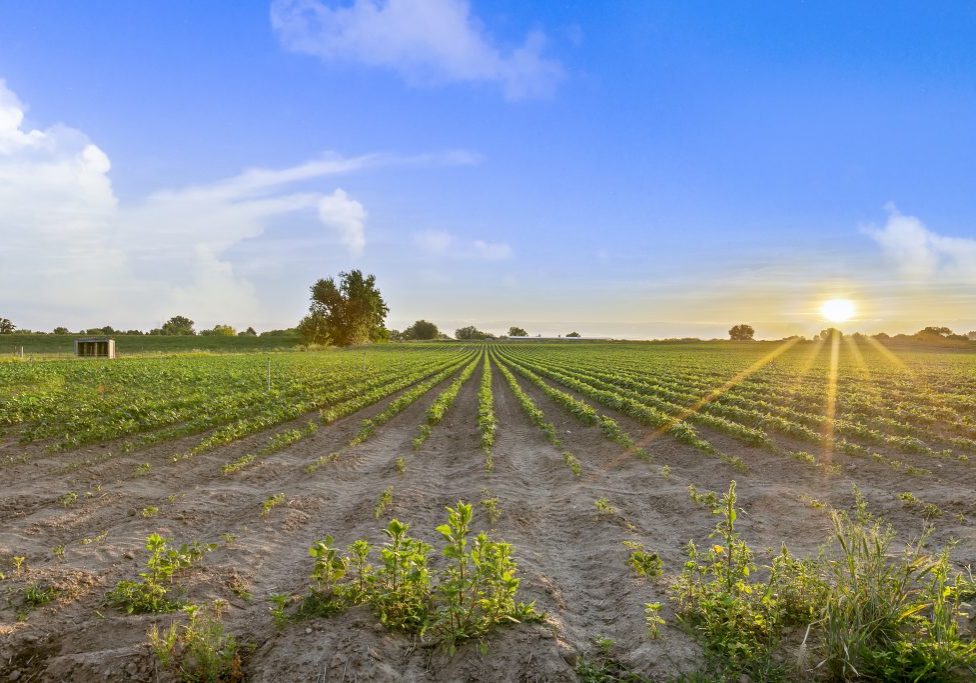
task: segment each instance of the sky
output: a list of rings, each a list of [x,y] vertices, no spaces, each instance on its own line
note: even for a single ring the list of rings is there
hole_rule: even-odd
[[[153,328],[177,313],[194,319],[198,329],[223,323],[262,330],[293,326],[307,310],[310,284],[354,267],[374,274],[390,309],[387,326],[400,329],[421,318],[448,330],[471,324],[499,333],[517,324],[531,333],[629,337],[724,336],[733,323],[751,323],[762,338],[815,333],[826,325],[817,311],[824,298],[851,297],[859,312],[844,330],[911,332],[929,324],[976,331],[976,6],[971,2],[600,2],[485,0],[293,0],[224,2],[0,1],[0,314],[23,328]]]

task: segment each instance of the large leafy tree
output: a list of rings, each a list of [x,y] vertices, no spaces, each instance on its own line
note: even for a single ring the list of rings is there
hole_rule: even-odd
[[[388,336],[384,323],[388,308],[376,286],[375,275],[364,276],[360,269],[347,272],[339,272],[338,285],[335,278],[320,279],[311,288],[311,302],[308,315],[299,323],[298,330],[307,343],[330,344],[345,346],[384,340]]]
[[[438,327],[433,323],[423,320],[418,320],[412,325],[404,330],[401,335],[404,340],[430,340],[437,339],[440,334]]]
[[[11,334],[16,330],[16,326],[8,319],[4,318],[0,318],[0,334]]]
[[[194,321],[182,315],[178,315],[169,319],[162,327],[163,334],[174,335],[194,335]]]
[[[517,326],[511,326],[508,332],[508,336],[512,337],[519,336],[523,337],[528,336],[528,332],[524,329]]]
[[[732,327],[729,331],[730,339],[734,341],[750,341],[754,339],[755,332],[753,327],[747,324],[739,324]]]

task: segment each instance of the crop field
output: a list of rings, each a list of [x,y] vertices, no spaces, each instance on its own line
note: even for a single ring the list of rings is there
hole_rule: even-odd
[[[227,680],[527,680],[550,681],[670,680],[679,676],[759,680],[882,678],[892,660],[872,660],[871,627],[849,605],[903,594],[883,635],[897,652],[897,668],[947,680],[969,680],[976,662],[965,605],[976,593],[968,568],[976,554],[976,354],[834,339],[826,342],[389,344],[341,351],[185,355],[101,360],[0,360],[0,680],[171,680],[164,653],[204,644]]]

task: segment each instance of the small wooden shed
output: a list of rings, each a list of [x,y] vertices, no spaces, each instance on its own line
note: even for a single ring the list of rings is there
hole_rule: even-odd
[[[116,351],[115,340],[107,337],[89,337],[74,340],[75,355],[81,357],[89,357],[115,359],[116,355]]]

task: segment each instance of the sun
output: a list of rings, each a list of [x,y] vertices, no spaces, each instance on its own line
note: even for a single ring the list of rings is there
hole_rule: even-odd
[[[849,299],[832,299],[824,301],[820,308],[821,315],[828,321],[838,323],[848,321],[854,316],[856,312],[854,302]]]

